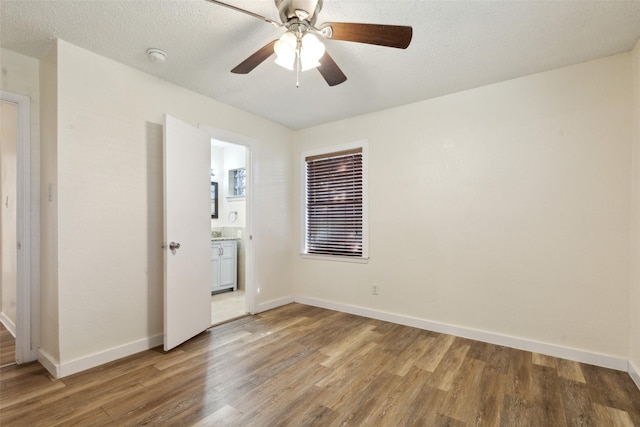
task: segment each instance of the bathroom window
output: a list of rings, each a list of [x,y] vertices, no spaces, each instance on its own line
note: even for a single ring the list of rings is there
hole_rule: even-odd
[[[242,196],[246,196],[246,168],[230,169],[229,172],[229,196],[238,197]]]
[[[303,154],[304,166],[304,215],[305,219],[303,255],[339,257],[354,259],[368,259],[367,218],[367,194],[366,183],[367,170],[366,143],[361,142],[338,147],[322,152],[311,152]]]

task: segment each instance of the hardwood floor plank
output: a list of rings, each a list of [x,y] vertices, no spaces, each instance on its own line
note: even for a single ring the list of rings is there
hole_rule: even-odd
[[[436,419],[438,418],[447,395],[445,391],[432,387],[426,383],[421,388],[407,410],[399,420],[398,425],[405,426],[436,426]]]
[[[573,381],[563,380],[560,383],[562,387],[562,401],[565,413],[565,419],[568,427],[591,425],[595,426],[599,425],[598,420],[595,418],[593,404],[589,394],[588,386]]]
[[[557,364],[557,371],[559,376],[566,379],[582,383],[586,383],[582,372],[579,363],[573,361],[558,359]]]
[[[534,392],[533,401],[543,410],[544,419],[553,419],[558,427],[563,427],[567,425],[565,417],[565,413],[562,401],[561,388],[556,369],[548,366],[544,365],[535,365],[532,370],[532,384]],[[550,363],[548,364],[556,365],[556,363]]]
[[[28,374],[23,383],[20,377],[16,377],[14,383],[4,388],[0,397],[0,411],[4,411],[5,409],[17,404],[23,403],[33,398],[37,398],[45,393],[54,392],[64,388],[65,384],[60,381],[51,381],[48,375],[41,372],[32,374]]]
[[[340,364],[344,358],[343,355],[352,348],[357,348],[376,341],[380,334],[371,330],[375,329],[373,324],[366,324],[359,328],[352,328],[350,333],[335,341],[330,344],[319,349],[320,352],[328,356],[328,359],[324,362],[324,366],[330,367]],[[381,352],[383,350],[378,346]]]
[[[393,381],[385,385],[386,392],[384,398],[378,402],[378,407],[370,414],[371,425],[395,425],[404,415],[409,410],[412,403],[416,398],[426,383],[428,379],[432,374],[414,366],[405,376],[401,377],[396,374]]]
[[[450,346],[449,351],[446,353],[436,369],[433,376],[429,380],[430,385],[444,391],[450,391],[454,379],[458,374],[465,361],[466,354],[470,348],[467,344],[462,346]]]
[[[600,425],[605,425],[611,427],[634,427],[634,424],[629,415],[626,411],[621,410],[605,406],[598,404],[594,404],[594,408],[596,417],[599,421]]]
[[[364,396],[368,399],[368,395],[372,389],[372,384],[379,383],[381,376],[385,381],[389,381],[396,376],[389,373],[390,368],[397,358],[384,354],[369,353],[363,359],[363,363],[352,372],[352,378],[342,383],[342,387],[338,390],[334,389],[329,399],[324,401],[325,405],[330,408],[341,412],[348,411],[352,413],[355,411],[353,407],[354,401],[363,401]],[[373,388],[377,398],[386,388]]]
[[[259,415],[259,419],[270,425],[286,417],[294,417],[299,410],[298,406],[314,406],[321,403],[326,390],[315,385],[315,382],[326,376],[327,368],[320,364],[327,356],[314,351],[307,360],[292,364],[278,375],[273,376],[259,385],[253,387],[243,394],[236,397],[236,407],[245,414],[239,419],[239,423],[247,423]],[[298,413],[298,417],[304,417],[305,413]],[[271,396],[265,400],[264,396]]]
[[[451,385],[447,398],[443,407],[443,414],[457,420],[462,420],[469,423],[476,419],[479,411],[482,396],[477,392],[483,376],[485,365],[483,361],[472,359],[467,359],[457,374]]]
[[[304,413],[301,418],[285,419],[278,425],[285,426],[298,426],[302,427],[323,426],[331,425],[338,416],[336,412],[322,405],[313,407],[310,411]]]
[[[427,343],[428,349],[421,360],[417,362],[417,366],[422,369],[430,372],[434,372],[456,338],[450,335],[441,334],[437,337],[433,338],[427,338]]]
[[[341,363],[329,371],[328,375],[315,385],[332,389],[338,389],[342,383],[354,380],[353,372],[357,370],[359,366],[363,365],[363,360],[367,354],[373,352],[377,354],[379,347],[376,343],[371,342],[363,346],[352,349],[352,351],[344,356]]]
[[[360,382],[357,387],[348,394],[348,399],[341,400],[333,409],[341,414],[331,425],[335,426],[352,425],[358,426],[369,425],[373,425],[373,415],[380,402],[386,398],[386,385],[394,382],[397,376],[383,371],[377,375],[373,376],[368,380]]]
[[[15,363],[15,354],[16,350],[15,339],[3,324],[0,321],[0,367],[8,364]]]
[[[159,347],[61,379],[54,379],[38,363],[0,368],[0,426],[5,427],[74,425],[87,426],[193,425],[250,426],[316,426],[349,425],[382,427],[411,426],[640,426],[640,392],[627,373],[592,366],[527,352],[299,304],[292,304],[214,327],[166,354]]]
[[[429,342],[430,338],[425,334],[420,334],[415,339],[412,345],[409,346],[399,353],[396,365],[393,369],[392,372],[400,376],[404,376],[422,360],[423,360],[427,357],[426,355],[429,350]]]
[[[206,417],[195,423],[192,427],[206,427],[218,425],[221,426],[226,425],[230,425],[242,414],[233,407],[229,405],[226,405],[214,412],[210,415]]]
[[[585,376],[585,379],[589,388],[589,395],[592,401],[601,405],[625,411],[629,414],[634,424],[640,426],[640,399],[638,396],[638,389],[633,382],[628,374],[623,372],[600,368],[590,365],[583,364],[581,368]]]
[[[0,368],[0,387],[5,387],[8,382],[17,377],[22,377],[29,374],[38,371],[42,371],[46,376],[48,373],[40,363],[34,362],[30,363],[21,365],[12,365]]]
[[[542,409],[531,402],[520,397],[508,394],[504,396],[503,407],[501,412],[500,425],[505,427],[518,426],[543,426],[548,425],[552,420],[545,420]]]
[[[553,357],[537,353],[533,352],[535,353],[532,353],[532,363],[537,365],[542,366],[548,367],[556,369],[558,364],[558,362],[557,364],[558,359]]]
[[[481,396],[479,406],[473,421],[473,425],[482,426],[496,426],[500,425],[501,413],[503,406],[506,386],[508,377],[504,374],[497,372],[493,369],[487,366],[485,361],[485,369],[483,373],[481,381],[478,387],[478,392]]]
[[[520,351],[513,353],[510,359],[509,372],[509,377],[510,379],[506,393],[512,396],[531,401],[533,398],[534,393],[532,387],[533,382],[532,373],[533,366],[532,359],[532,354],[529,352]]]

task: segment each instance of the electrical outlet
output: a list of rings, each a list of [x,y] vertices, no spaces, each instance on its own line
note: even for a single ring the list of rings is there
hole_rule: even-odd
[[[373,284],[371,289],[372,293],[372,295],[379,295],[379,286],[377,284]]]

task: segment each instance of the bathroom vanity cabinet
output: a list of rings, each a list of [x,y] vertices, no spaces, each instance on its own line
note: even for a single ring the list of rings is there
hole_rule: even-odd
[[[230,289],[237,290],[237,240],[212,240],[211,245],[211,292],[213,293]]]

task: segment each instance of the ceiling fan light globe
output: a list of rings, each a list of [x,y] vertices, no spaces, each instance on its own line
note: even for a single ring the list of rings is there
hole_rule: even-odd
[[[310,69],[316,68],[321,65],[318,60],[312,61],[302,61],[301,59],[301,71],[306,71]]]
[[[280,66],[286,69],[293,71],[294,69],[295,57],[291,58],[287,58],[279,56],[275,58],[275,63]]]
[[[306,33],[303,37],[301,42],[302,46],[301,48],[302,52],[301,54],[303,58],[308,57],[316,62],[324,55],[325,51],[325,47],[323,43],[314,35],[310,33]]]
[[[289,46],[293,49],[295,49],[297,45],[297,39],[296,35],[289,31],[286,31],[279,39],[279,41]]]
[[[295,49],[285,42],[278,40],[274,45],[274,52],[277,56],[282,57],[286,57],[290,56],[295,55]]]

